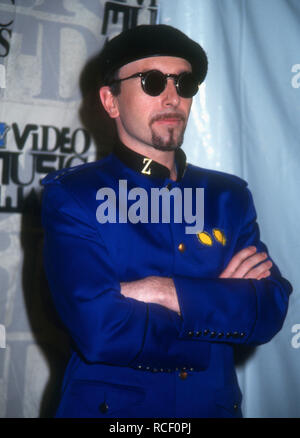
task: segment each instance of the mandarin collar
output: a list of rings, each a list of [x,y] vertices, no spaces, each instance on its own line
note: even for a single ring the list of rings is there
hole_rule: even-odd
[[[126,166],[139,173],[151,178],[170,178],[170,173],[169,169],[165,166],[153,160],[148,157],[138,153],[126,146],[121,142],[115,144],[113,152]],[[186,155],[182,149],[177,149],[175,152],[175,159],[177,170],[177,177],[176,181],[180,181],[182,178],[186,169]]]

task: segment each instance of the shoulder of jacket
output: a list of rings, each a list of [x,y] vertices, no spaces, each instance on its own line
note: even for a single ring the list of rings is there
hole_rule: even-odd
[[[96,161],[82,164],[67,168],[60,169],[52,172],[47,175],[43,178],[41,182],[44,186],[58,182],[62,182],[66,179],[70,179],[77,178],[86,174],[90,176],[104,165],[108,157]]]
[[[233,174],[227,173],[226,172],[203,168],[190,164],[189,163],[190,170],[194,173],[195,177],[205,181],[207,185],[220,185],[225,188],[226,187],[247,187],[248,183],[240,177]]]

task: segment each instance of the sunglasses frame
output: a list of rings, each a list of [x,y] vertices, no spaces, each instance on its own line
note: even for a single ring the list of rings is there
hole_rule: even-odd
[[[109,85],[112,85],[113,83],[120,82],[130,79],[138,77],[142,78],[141,79],[141,85],[144,92],[148,95],[155,97],[159,96],[165,89],[167,85],[167,81],[169,78],[173,78],[177,93],[181,97],[186,98],[190,98],[194,96],[197,92],[200,84],[195,80],[198,86],[196,92],[190,96],[183,96],[180,92],[180,85],[179,83],[180,79],[187,75],[191,75],[191,77],[194,77],[192,73],[187,71],[179,74],[180,75],[172,74],[165,74],[158,70],[148,70],[150,71],[136,73],[128,77],[120,79],[116,79],[110,82]],[[163,80],[164,87],[159,94],[153,94],[149,93],[146,89],[146,82],[147,76],[152,73],[158,73],[162,76]]]

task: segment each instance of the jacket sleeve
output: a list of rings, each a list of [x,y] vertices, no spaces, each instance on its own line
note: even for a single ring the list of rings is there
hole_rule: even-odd
[[[110,256],[98,230],[95,226],[95,218],[80,205],[80,201],[59,181],[45,185],[43,197],[42,219],[45,232],[44,249],[44,261],[45,271],[56,308],[73,341],[75,347],[87,362],[101,362],[121,366],[129,366],[152,370],[173,369],[183,367],[193,367],[197,369],[206,369],[209,359],[209,344],[203,345],[195,350],[195,341],[188,339],[179,339],[182,321],[177,314],[157,304],[149,304],[125,297],[120,292],[120,285]]]
[[[208,341],[253,344],[260,344],[268,342],[282,327],[287,312],[289,296],[292,290],[290,283],[282,277],[274,261],[269,278],[259,280],[245,279],[197,278],[189,278],[175,275],[174,280],[183,319],[182,329],[180,333],[180,339],[188,338]],[[255,245],[258,252],[267,251],[266,247],[260,240],[259,230],[256,220],[256,214],[251,194],[249,190],[245,187],[245,212],[242,218],[234,254],[246,247]]]

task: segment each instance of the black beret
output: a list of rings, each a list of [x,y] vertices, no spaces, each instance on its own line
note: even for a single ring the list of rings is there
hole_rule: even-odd
[[[99,56],[99,72],[101,76],[101,85],[107,85],[108,77],[117,70],[128,63],[144,58],[156,56],[171,56],[183,58],[191,64],[193,73],[198,79],[200,84],[204,80],[207,73],[208,62],[206,54],[200,45],[188,37],[182,32],[175,28],[167,25],[159,24],[161,25],[141,25],[124,31],[106,43]]]

